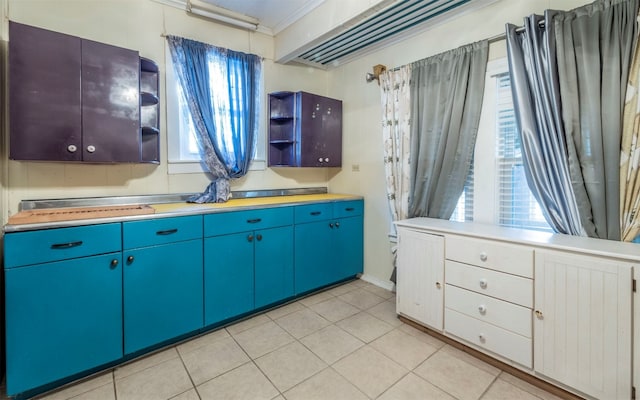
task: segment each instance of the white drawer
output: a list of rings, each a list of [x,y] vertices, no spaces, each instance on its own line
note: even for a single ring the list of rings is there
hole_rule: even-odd
[[[527,247],[505,243],[464,237],[447,235],[445,240],[446,246],[446,258],[455,261],[479,266],[529,278],[533,278],[533,249]]]
[[[463,264],[453,261],[445,260],[445,281],[446,283],[513,303],[526,307],[533,308],[533,281],[530,279],[469,265]]]
[[[532,310],[528,308],[517,305],[473,292],[453,286],[447,284],[445,288],[445,306],[466,315],[497,326],[528,338],[532,338]]]
[[[445,311],[445,331],[449,334],[456,336],[469,342],[480,348],[484,349],[516,362],[528,368],[532,368],[532,340],[514,333],[446,308]]]

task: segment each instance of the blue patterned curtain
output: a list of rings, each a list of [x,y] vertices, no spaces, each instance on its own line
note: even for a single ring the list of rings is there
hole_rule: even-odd
[[[187,39],[174,36],[167,37],[174,66],[193,120],[197,140],[203,161],[212,175],[212,182],[203,193],[192,197],[189,201],[198,203],[227,201],[230,196],[229,179],[243,177],[248,171],[259,123],[261,60],[258,56],[229,50]],[[213,85],[217,88],[226,87],[226,90],[212,90]]]

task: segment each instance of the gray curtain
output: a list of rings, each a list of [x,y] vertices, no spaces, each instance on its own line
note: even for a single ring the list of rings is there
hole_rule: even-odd
[[[524,170],[527,181],[532,193],[540,205],[547,221],[554,231],[567,234],[585,236],[572,186],[567,157],[564,130],[560,112],[560,93],[558,76],[555,64],[555,52],[553,32],[548,32],[538,24],[543,17],[537,15],[533,15],[525,19],[524,32],[516,33],[516,26],[507,23],[507,49],[512,92],[517,129],[520,135]]]
[[[414,217],[422,216],[445,219],[449,219],[464,188],[464,184],[469,172],[476,139],[483,97],[486,67],[488,56],[488,41],[483,41],[468,45],[413,63],[411,77],[411,142],[410,165],[409,216]]]
[[[563,119],[568,148],[569,169],[583,227],[589,236],[620,241],[620,194],[619,177],[623,111],[629,71],[637,30],[638,0],[609,0],[595,2],[568,12],[548,11],[545,17],[555,34],[557,59]]]

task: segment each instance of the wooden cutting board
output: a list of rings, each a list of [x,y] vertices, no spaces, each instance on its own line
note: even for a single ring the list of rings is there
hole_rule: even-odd
[[[155,213],[155,209],[147,205],[125,205],[123,206],[80,207],[56,208],[32,210],[23,211],[9,217],[8,223],[13,225],[39,223],[86,219],[103,218],[151,214]]]

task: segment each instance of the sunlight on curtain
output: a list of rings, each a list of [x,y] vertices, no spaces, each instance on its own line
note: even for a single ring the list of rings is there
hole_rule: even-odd
[[[411,78],[411,175],[409,201],[409,216],[414,217],[426,217],[449,219],[455,208],[468,176],[476,140],[483,98],[489,43],[485,40],[467,45],[412,63]]]
[[[203,193],[191,197],[188,201],[197,203],[212,202],[226,202],[230,197],[230,179],[244,176],[248,170],[259,125],[259,115],[261,94],[262,60],[256,55],[238,52],[175,36],[167,36],[174,67],[190,112],[202,160],[206,165],[212,177],[212,182]]]

